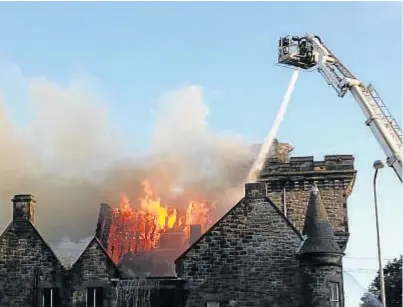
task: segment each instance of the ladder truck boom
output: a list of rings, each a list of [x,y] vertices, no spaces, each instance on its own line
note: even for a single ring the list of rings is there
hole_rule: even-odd
[[[344,97],[348,91],[350,92],[366,116],[365,124],[370,127],[375,137],[381,146],[387,157],[387,164],[393,168],[400,181],[402,182],[402,131],[397,122],[389,112],[386,106],[372,85],[366,86],[355,77],[338,59],[327,47],[318,36],[308,34],[302,37],[292,36],[282,37],[279,42],[278,64],[284,65],[295,69],[310,70],[317,70],[324,78],[328,84],[334,88],[339,97]]]

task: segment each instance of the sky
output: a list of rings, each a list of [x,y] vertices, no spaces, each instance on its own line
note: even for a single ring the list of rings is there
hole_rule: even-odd
[[[67,86],[73,83],[97,95],[108,109],[108,119],[113,130],[124,139],[128,151],[138,153],[146,152],[150,144],[155,108],[159,98],[165,92],[197,84],[203,88],[203,98],[209,110],[208,125],[211,130],[235,133],[249,142],[261,142],[266,136],[272,124],[291,76],[291,70],[276,66],[278,38],[285,35],[302,35],[308,32],[317,34],[346,66],[365,84],[373,84],[400,125],[402,120],[402,3],[396,2],[294,2],[226,3],[222,2],[186,3],[12,3],[0,3],[0,92],[13,122],[19,125],[25,125],[32,116],[27,109],[26,80],[43,77],[60,86]],[[356,306],[361,291],[368,286],[376,272],[376,239],[372,184],[374,160],[384,159],[384,154],[368,127],[364,125],[365,118],[350,94],[341,99],[317,72],[301,72],[288,109],[278,134],[278,138],[293,145],[295,156],[314,156],[317,161],[329,154],[353,154],[358,174],[354,190],[348,202],[349,222],[351,234],[345,260],[347,306]],[[380,171],[378,182],[382,255],[385,261],[398,256],[402,249],[402,204],[401,186],[392,169],[386,168]]]

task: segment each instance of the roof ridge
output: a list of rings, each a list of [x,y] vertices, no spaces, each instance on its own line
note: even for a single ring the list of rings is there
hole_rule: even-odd
[[[5,230],[0,236],[0,240],[11,227],[12,226],[16,224],[14,223],[27,223],[34,231],[45,246],[55,258],[58,262],[63,270],[66,270],[66,268],[63,264],[63,263],[58,256],[54,250],[51,246],[45,239],[41,234],[39,231],[32,222],[28,220],[18,221],[12,220],[8,226]]]
[[[102,244],[96,236],[93,236],[92,238],[76,259],[74,263],[72,264],[71,269],[72,270],[73,270],[77,263],[80,261],[84,254],[86,252],[93,242],[95,242],[101,249],[101,250],[105,255],[108,261],[110,261],[112,265],[113,265],[115,269],[119,269],[118,268],[115,262],[110,257],[105,249]]]
[[[55,258],[56,258],[63,269],[65,270],[67,269],[64,265],[60,258],[59,258],[57,254],[51,246],[45,239],[41,234],[39,231],[32,222],[28,221],[27,221],[34,230],[35,231],[46,246],[51,252]]]
[[[225,214],[204,233],[192,244],[179,256],[174,260],[175,264],[179,259],[183,257],[211,231],[217,225],[225,218],[236,208],[246,200],[249,198],[245,197],[244,197],[236,204]],[[302,235],[296,228],[293,224],[281,211],[268,196],[261,196],[263,197],[258,197],[264,200],[263,202],[269,203],[269,205],[275,209],[276,213],[280,215],[286,223],[298,236],[301,240],[303,240],[303,236]]]
[[[174,263],[176,263],[179,259],[183,257],[196,245],[209,233],[210,233],[213,228],[217,225],[234,210],[245,200],[245,197],[242,198],[242,199],[231,208],[219,219],[205,232],[194,242],[182,253],[175,259]]]

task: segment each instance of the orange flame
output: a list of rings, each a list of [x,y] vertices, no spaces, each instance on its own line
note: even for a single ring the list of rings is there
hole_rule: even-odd
[[[147,251],[158,248],[162,234],[171,232],[182,233],[182,246],[178,253],[188,245],[190,237],[190,226],[193,224],[200,224],[204,232],[212,225],[215,205],[207,201],[189,201],[186,211],[175,208],[170,208],[162,205],[159,197],[153,192],[150,182],[146,180],[142,182],[143,197],[138,198],[139,208],[133,207],[130,200],[126,194],[122,192],[120,201],[119,208],[115,208],[112,220],[108,241],[108,252],[114,261],[118,262],[121,257],[128,252]]]

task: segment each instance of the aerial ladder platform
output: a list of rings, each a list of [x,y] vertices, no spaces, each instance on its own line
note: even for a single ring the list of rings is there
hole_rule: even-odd
[[[402,182],[402,131],[398,124],[375,89],[370,83],[367,87],[360,81],[351,72],[328,48],[317,35],[307,34],[303,37],[293,36],[288,36],[280,38],[279,43],[278,60],[278,64],[296,69],[312,71],[317,70],[324,78],[328,84],[334,88],[339,97],[344,97],[347,92],[350,92],[366,116],[365,124],[369,126],[378,142],[386,155],[386,161],[389,166],[393,168],[400,181]]]

